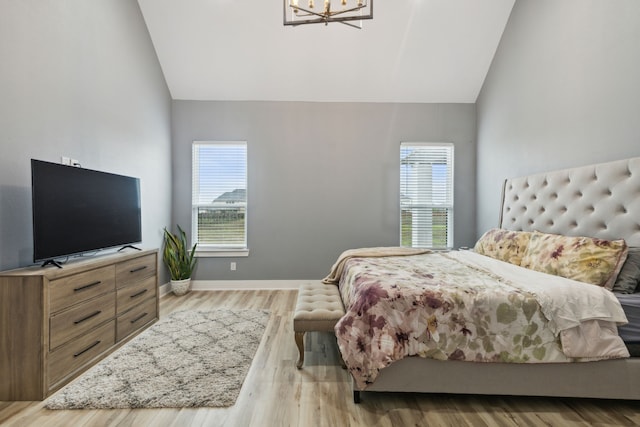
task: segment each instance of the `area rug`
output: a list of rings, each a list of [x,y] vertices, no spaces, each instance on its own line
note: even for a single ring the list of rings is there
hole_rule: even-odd
[[[49,409],[75,409],[217,407],[230,406],[234,404],[261,340],[269,317],[268,311],[219,309],[212,311],[182,311],[173,313],[155,324],[45,401],[45,407]]]

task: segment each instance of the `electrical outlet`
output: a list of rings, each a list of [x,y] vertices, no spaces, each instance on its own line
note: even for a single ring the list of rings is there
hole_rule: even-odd
[[[81,166],[79,161],[76,159],[71,158],[66,156],[62,156],[61,159],[61,163],[65,165],[80,167]]]
[[[230,265],[230,270],[232,271],[236,271],[236,262],[231,262]]]

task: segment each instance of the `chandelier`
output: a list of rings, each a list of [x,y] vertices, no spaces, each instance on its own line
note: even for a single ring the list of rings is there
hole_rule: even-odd
[[[361,28],[361,20],[373,18],[373,0],[324,0],[324,4],[322,8],[316,8],[315,4],[315,0],[283,0],[284,4],[284,25],[290,25],[295,26],[303,24],[308,24],[323,23],[326,25],[331,22],[339,22],[346,25],[357,28]],[[336,5],[334,9],[332,3]],[[336,6],[339,2],[340,6]]]

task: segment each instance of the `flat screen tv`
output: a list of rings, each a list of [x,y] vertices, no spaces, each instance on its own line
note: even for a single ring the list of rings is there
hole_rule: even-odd
[[[120,246],[128,246],[141,241],[141,219],[140,182],[137,178],[31,159],[32,183],[33,233],[34,262],[56,263],[55,259]]]

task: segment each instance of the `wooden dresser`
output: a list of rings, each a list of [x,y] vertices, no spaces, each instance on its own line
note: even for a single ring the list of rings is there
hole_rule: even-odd
[[[60,269],[54,266],[25,268],[0,272],[0,401],[27,400],[42,400],[66,384],[158,319],[158,281],[157,276],[158,250],[128,251],[128,252],[71,261]]]

